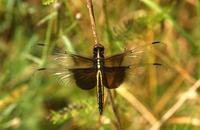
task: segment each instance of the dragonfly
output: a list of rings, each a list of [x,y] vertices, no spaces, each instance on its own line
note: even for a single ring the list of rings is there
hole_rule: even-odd
[[[104,110],[104,88],[110,89],[114,89],[119,87],[125,80],[127,76],[127,72],[131,69],[133,69],[146,64],[140,62],[141,57],[144,53],[144,48],[147,48],[144,46],[136,47],[129,50],[127,49],[126,48],[124,52],[117,54],[113,55],[109,57],[104,57],[104,47],[99,41],[97,37],[97,33],[96,28],[92,0],[87,0],[87,6],[89,11],[91,26],[95,43],[93,49],[93,54],[92,58],[90,58],[83,56],[66,52],[65,53],[56,55],[55,58],[53,58],[56,63],[60,66],[52,72],[54,72],[53,74],[60,77],[61,80],[68,80],[72,76],[75,82],[78,87],[84,90],[90,90],[96,87],[96,92],[99,112],[101,116],[102,115]],[[156,63],[148,63],[148,65],[158,66],[162,65],[159,63],[154,62]],[[159,44],[161,42],[151,42],[150,46]],[[46,70],[46,68],[41,68],[38,70]],[[70,59],[72,62],[72,64],[69,63]]]

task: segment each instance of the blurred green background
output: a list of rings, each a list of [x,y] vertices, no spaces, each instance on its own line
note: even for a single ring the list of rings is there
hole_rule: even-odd
[[[100,120],[97,107],[95,90],[89,91],[84,91],[74,86],[60,84],[57,79],[48,74],[38,74],[37,69],[43,66],[51,54],[51,50],[55,48],[63,49],[86,56],[91,56],[94,39],[93,39],[90,25],[89,14],[86,5],[86,0],[25,0],[1,0],[0,3],[0,130],[94,130],[98,129],[105,130],[118,130],[117,123],[109,101],[106,106],[104,116]],[[97,29],[100,41],[106,48],[106,55],[122,52],[124,47],[130,48],[141,42],[146,43],[150,43],[154,41],[162,41],[167,46],[160,56],[164,69],[157,70],[149,68],[142,77],[136,75],[133,84],[123,85],[116,91],[113,91],[114,100],[122,123],[123,130],[141,130],[150,129],[158,120],[161,125],[160,130],[200,130],[200,91],[197,89],[179,106],[167,120],[161,120],[168,110],[173,109],[173,105],[183,97],[183,92],[188,92],[191,87],[200,78],[200,0],[194,0],[98,0],[94,0],[94,8],[95,12]],[[45,48],[38,48],[37,43],[45,43]],[[143,112],[142,108],[146,108]]]

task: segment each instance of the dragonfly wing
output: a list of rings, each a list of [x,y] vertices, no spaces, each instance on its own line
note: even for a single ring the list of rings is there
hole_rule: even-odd
[[[127,66],[128,67],[124,66],[119,66],[121,67],[105,67],[104,76],[106,81],[104,81],[105,83],[105,87],[111,89],[113,89],[119,87],[124,81],[126,77],[126,70],[130,68]]]
[[[93,59],[91,58],[86,57],[75,54],[73,54],[69,52],[68,52],[61,48],[54,47],[49,49],[51,50],[49,51],[50,55],[48,55],[46,62],[47,62],[46,64],[51,66],[52,67],[58,67],[73,68],[75,66],[78,68],[88,68],[93,66]],[[44,49],[45,44],[38,44],[37,49],[37,55],[40,55],[41,58],[42,54],[39,54],[43,51],[40,49]]]
[[[59,63],[60,66],[65,66],[66,69],[72,73],[74,79],[77,86],[82,89],[87,90],[94,88],[96,85],[96,73],[93,68],[93,60],[89,58],[74,54],[66,53],[64,54],[58,54],[55,58],[56,63]]]
[[[154,52],[154,51],[158,50],[159,51],[162,46],[163,48],[163,44],[159,44],[159,42],[155,43],[153,43],[149,45],[139,46],[136,47],[131,49],[132,50],[125,50],[125,52],[123,53],[117,54],[113,56],[107,58],[106,57],[104,62],[105,66],[105,75],[107,82],[107,88],[116,88],[121,84],[124,82],[125,78],[133,76],[141,76],[147,71],[145,71],[148,67],[159,66],[161,65],[159,61],[158,62],[158,58]],[[150,56],[151,54],[156,57],[152,58]],[[151,50],[152,48],[152,52]]]
[[[153,62],[148,60],[150,59],[149,57],[151,56],[156,57],[155,60],[159,59],[159,55],[157,55],[157,52],[163,51],[163,48],[165,48],[165,44],[157,42],[154,42],[154,43],[147,45],[139,45],[129,50],[125,50],[123,53],[117,54],[107,58],[105,58],[105,66],[110,67],[127,66],[129,66],[135,64],[146,63],[150,62],[154,63]]]
[[[44,70],[48,75],[50,74],[55,76],[66,85],[69,85],[69,81],[74,81],[75,81],[76,85],[82,89],[91,89],[95,87],[96,83],[96,76],[94,71],[93,70],[93,60],[89,58],[82,56],[65,52],[56,52],[49,56],[46,63],[43,68],[37,69],[41,71]]]
[[[123,53],[117,54],[107,58],[105,58],[104,63],[105,61],[105,66],[109,67],[114,66],[120,66],[122,63],[124,59],[124,57],[128,56],[129,54],[130,56],[131,51],[126,51]]]
[[[51,58],[54,64],[58,64],[62,66],[64,66],[68,68],[74,68],[75,65],[78,68],[85,68],[92,67],[93,65],[93,60],[89,58],[74,54],[66,53],[58,53],[52,56],[54,57]]]
[[[94,88],[96,85],[96,71],[92,68],[74,68],[70,69],[52,68],[41,68],[37,70],[40,71],[42,71],[46,73],[48,74],[46,75],[50,75],[50,74],[58,78],[61,82],[62,83],[66,86],[67,85],[68,87],[73,78],[75,82],[75,83],[78,87],[82,89],[87,90]]]
[[[96,85],[96,72],[94,68],[79,68],[75,69],[70,69],[68,70],[72,73],[75,80],[77,86],[82,89],[87,90],[94,88]]]
[[[132,78],[135,78],[137,74],[137,77],[142,77],[146,71],[145,71],[147,67],[148,66],[152,66],[156,67],[157,66],[161,66],[161,64],[157,63],[147,63],[149,64],[133,65],[126,66],[112,67],[103,67],[105,68],[104,75],[105,79],[104,80],[105,87],[110,89],[114,89],[118,87],[126,80],[132,80]]]

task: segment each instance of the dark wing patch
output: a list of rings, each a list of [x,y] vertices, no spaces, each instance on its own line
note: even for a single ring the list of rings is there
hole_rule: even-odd
[[[75,81],[75,82],[78,87],[82,89],[87,90],[94,88],[96,85],[96,72],[94,68],[78,68],[76,69],[69,69],[69,71],[73,74]]]
[[[126,66],[121,66],[119,67],[105,67],[104,76],[105,77],[104,82],[106,88],[113,89],[119,87],[124,81],[126,74],[126,70],[130,67]]]

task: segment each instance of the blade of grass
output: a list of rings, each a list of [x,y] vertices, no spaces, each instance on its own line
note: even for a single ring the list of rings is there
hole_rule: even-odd
[[[57,16],[57,12],[55,11],[46,16],[37,23],[37,26],[39,26],[52,19],[56,17]]]
[[[49,49],[51,36],[53,25],[53,19],[50,19],[48,22],[48,27],[47,28],[45,40],[45,44],[42,54],[42,61],[40,67],[42,67],[45,63],[48,55],[48,51]]]
[[[67,36],[62,35],[62,37],[61,35],[63,42],[64,40],[65,49],[66,47],[67,51],[69,51],[73,53],[76,51],[74,49],[71,42]]]

